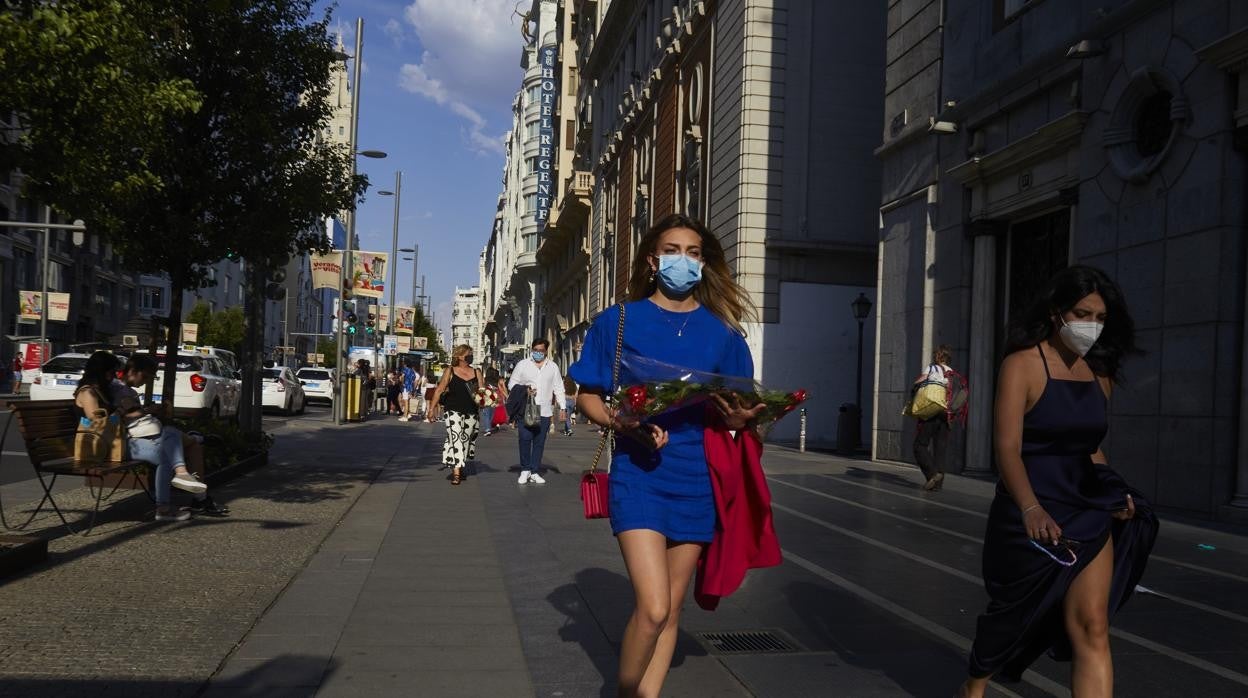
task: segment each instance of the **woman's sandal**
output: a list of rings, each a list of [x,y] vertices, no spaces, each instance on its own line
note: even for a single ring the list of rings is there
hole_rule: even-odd
[[[457,485],[461,484],[462,479],[461,474],[461,468],[457,467],[453,469],[451,481],[451,485]]]

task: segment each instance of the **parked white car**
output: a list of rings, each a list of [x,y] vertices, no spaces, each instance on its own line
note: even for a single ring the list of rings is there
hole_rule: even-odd
[[[210,415],[216,417],[237,415],[242,383],[216,358],[192,352],[179,352],[177,356],[177,382],[175,390],[174,415]],[[159,404],[162,398],[166,356],[157,355],[159,365],[153,387],[153,402]]]
[[[44,364],[37,372],[33,371],[25,372],[23,379],[29,383],[29,392],[31,401],[43,400],[72,399],[77,386],[90,355],[81,353],[67,353],[57,355]]]
[[[296,378],[302,382],[305,395],[308,401],[325,401],[332,404],[336,390],[334,370],[329,368],[305,367],[299,369],[296,373]]]
[[[290,368],[282,367],[262,368],[262,408],[276,408],[285,414],[304,413],[306,406],[306,399],[303,387]]]

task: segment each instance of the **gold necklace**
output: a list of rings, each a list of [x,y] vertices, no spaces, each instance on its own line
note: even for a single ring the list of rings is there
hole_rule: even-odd
[[[679,328],[667,317],[667,313],[671,313],[675,311],[669,311],[656,305],[660,309],[662,318],[673,328],[677,330],[677,337],[683,337],[683,331],[697,308],[692,311],[684,313],[685,319]]]

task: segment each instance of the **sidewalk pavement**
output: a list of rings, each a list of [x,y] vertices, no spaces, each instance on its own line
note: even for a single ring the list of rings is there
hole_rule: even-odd
[[[631,586],[607,521],[583,519],[577,483],[597,440],[582,426],[574,437],[550,436],[547,447],[548,484],[519,486],[515,432],[482,437],[470,478],[455,488],[438,468],[443,427],[381,418],[339,428],[292,418],[280,427],[271,465],[221,488],[234,517],[171,525],[135,524],[120,513],[89,538],[62,536],[52,540],[53,560],[23,576],[0,581],[0,696],[206,696],[220,698],[336,696],[613,696],[620,639],[632,606]],[[786,564],[751,573],[742,588],[711,614],[687,601],[665,697],[948,695],[963,675],[965,645],[985,600],[977,573],[982,522],[993,483],[951,476],[939,495],[918,492],[919,476],[913,468],[768,447],[765,457]],[[1161,695],[1184,686],[1205,697],[1248,686],[1248,662],[1237,659],[1248,608],[1244,591],[1248,541],[1242,534],[1166,522],[1145,583],[1175,596],[1138,595],[1117,625],[1154,644],[1114,644],[1124,692]],[[706,633],[769,629],[793,644],[792,652],[731,654],[714,647]],[[1041,659],[1027,685],[989,695],[1060,695],[1066,667]],[[1201,632],[1177,632],[1188,623]]]

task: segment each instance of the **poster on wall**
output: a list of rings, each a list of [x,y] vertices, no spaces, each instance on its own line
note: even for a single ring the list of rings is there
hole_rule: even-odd
[[[69,317],[70,293],[50,292],[47,296],[48,317],[50,321],[67,322]]]
[[[19,322],[24,323],[33,323],[38,321],[42,318],[43,312],[43,299],[41,291],[33,291],[19,290]]]
[[[342,271],[342,252],[331,252],[325,255],[313,254],[309,256],[312,272],[312,279],[313,289],[320,289],[325,288],[339,290]]]
[[[198,323],[184,323],[181,324],[182,330],[182,343],[195,344],[198,342]]]
[[[411,336],[413,334],[415,309],[414,306],[397,306],[394,330],[394,334]]]
[[[353,253],[353,288],[355,293],[361,297],[380,298],[384,295],[388,253],[360,251]]]
[[[384,304],[379,306],[377,317],[377,326],[384,329],[388,332],[392,333],[392,329],[389,325],[390,310],[390,306]]]

